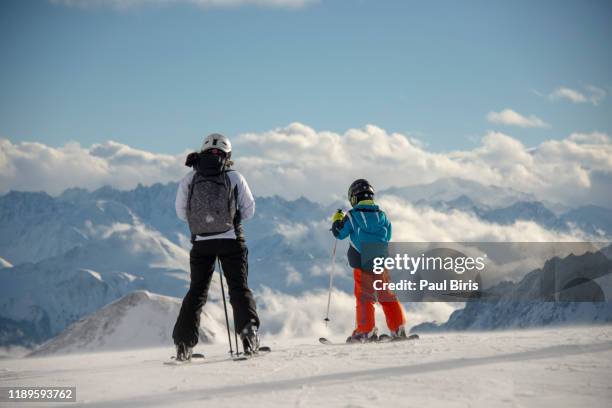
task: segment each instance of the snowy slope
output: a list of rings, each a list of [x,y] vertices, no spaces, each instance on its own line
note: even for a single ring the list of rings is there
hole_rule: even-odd
[[[11,192],[0,197],[0,255],[15,265],[25,262],[35,262],[65,253],[75,247],[86,243],[91,237],[96,235],[97,230],[90,227],[108,227],[115,223],[132,224],[136,223],[136,218],[129,208],[120,203],[109,201],[92,199],[78,204],[68,202],[52,197],[45,193]]]
[[[579,229],[585,233],[590,234],[603,240],[609,240],[612,234],[612,210],[603,207],[593,206],[587,206],[569,210],[558,215],[546,207],[544,203],[536,201],[520,201],[506,207],[487,209],[474,207],[470,210],[481,219],[494,223],[502,225],[510,225],[520,220],[527,221],[533,221],[542,226],[548,229],[559,231],[568,231],[571,229]]]
[[[139,221],[151,228],[158,231],[173,242],[179,243],[179,233],[185,234],[185,224],[176,217],[174,205],[178,183],[170,183],[164,184],[156,183],[147,187],[140,185],[132,190],[119,190],[106,186],[91,192],[83,189],[75,188],[67,190],[58,197],[59,201],[78,206],[87,206],[91,202],[112,202],[130,209]]]
[[[135,291],[108,305],[69,326],[60,334],[38,348],[32,354],[33,356],[94,351],[102,351],[173,345],[171,333],[181,306],[179,299],[153,294],[146,291]],[[202,328],[200,332],[200,342],[211,342],[215,336],[215,332],[222,328],[207,314],[202,314]],[[216,306],[208,305],[207,309]]]
[[[519,201],[507,207],[498,208],[485,211],[479,211],[479,215],[482,219],[499,224],[506,225],[511,224],[519,220],[524,220],[535,221],[539,224],[549,228],[560,229],[565,227],[557,218],[555,214],[547,208],[540,202]]]
[[[568,211],[562,215],[563,222],[569,223],[585,231],[585,232],[603,236],[608,236],[612,235],[612,210],[594,205],[584,206]]]
[[[492,333],[463,333],[423,335],[420,341],[379,345],[320,346],[314,338],[269,343],[275,351],[265,357],[241,363],[228,361],[226,344],[198,346],[195,350],[207,354],[208,360],[186,366],[169,366],[161,364],[172,354],[172,347],[48,357],[3,360],[0,376],[3,386],[25,386],[47,384],[62,386],[76,386],[78,403],[69,406],[100,407],[287,407],[466,407],[605,407],[612,401],[610,374],[612,370],[612,326],[537,330],[507,331]]]
[[[69,324],[134,290],[144,289],[171,296],[183,296],[189,281],[187,252],[159,234],[140,225],[116,224],[108,228],[100,228],[95,238],[91,238],[84,244],[74,248],[64,254],[33,264],[27,263],[8,268],[0,269],[0,316],[4,319],[0,327],[0,344],[26,344],[47,339],[57,334]]]

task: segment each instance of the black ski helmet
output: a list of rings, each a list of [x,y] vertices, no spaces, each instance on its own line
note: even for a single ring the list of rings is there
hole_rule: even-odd
[[[350,203],[353,207],[360,201],[366,199],[372,199],[375,193],[373,188],[367,180],[363,179],[356,179],[350,186],[348,190],[348,199]]]

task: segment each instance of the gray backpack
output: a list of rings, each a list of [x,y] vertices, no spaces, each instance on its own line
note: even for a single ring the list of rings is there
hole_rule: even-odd
[[[213,175],[204,175],[199,172],[195,173],[191,183],[188,197],[187,212],[187,220],[192,236],[199,235],[203,236],[219,234],[231,230],[234,226],[234,222],[236,215],[236,195],[226,171],[224,171],[219,174]]]

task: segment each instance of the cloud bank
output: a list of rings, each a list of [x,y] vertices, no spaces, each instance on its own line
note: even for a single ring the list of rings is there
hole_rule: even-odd
[[[600,133],[575,135],[562,140],[548,140],[534,147],[528,147],[510,136],[499,132],[488,132],[474,149],[441,153],[431,152],[400,133],[389,133],[378,127],[369,125],[362,129],[351,129],[342,134],[331,132],[319,132],[298,122],[285,127],[258,134],[244,134],[237,138],[235,144],[239,167],[261,186],[259,194],[279,194],[293,197],[304,195],[317,199],[335,195],[344,201],[346,187],[356,178],[366,177],[380,190],[390,187],[428,183],[441,178],[457,177],[475,181],[487,185],[510,187],[520,191],[531,193],[540,198],[572,204],[579,203],[607,203],[612,198],[609,187],[612,183],[612,147],[607,136]]]
[[[288,126],[261,133],[248,133],[232,138],[237,169],[245,175],[255,195],[262,196],[277,194],[287,198],[303,196],[319,201],[344,200],[347,186],[356,178],[367,178],[380,190],[390,187],[428,183],[441,178],[458,177],[489,185],[507,187],[533,194],[538,198],[572,205],[589,203],[607,205],[612,201],[612,146],[609,135],[599,132],[585,134],[575,133],[562,140],[549,140],[530,148],[509,135],[498,132],[489,132],[483,136],[479,145],[472,149],[442,153],[432,152],[403,134],[388,132],[370,124],[361,129],[350,129],[343,133],[319,131],[298,122]],[[147,185],[157,182],[177,181],[188,171],[183,164],[186,151],[175,155],[155,154],[112,141],[86,148],[74,142],[58,148],[38,143],[14,143],[7,139],[0,139],[0,193],[11,190],[42,191],[57,194],[69,187],[97,188],[106,184],[122,189],[134,188],[138,183]]]
[[[589,237],[581,231],[560,232],[548,229],[532,221],[518,221],[512,224],[504,225],[484,221],[473,214],[457,210],[447,211],[441,211],[427,207],[417,207],[400,198],[392,196],[383,196],[379,202],[393,222],[393,240],[401,242],[572,242],[589,241]]]
[[[151,184],[155,182],[166,182],[178,180],[185,172],[181,165],[186,154],[173,155],[156,154],[132,148],[126,145],[111,141],[85,148],[76,143],[69,143],[62,147],[57,148],[38,143],[26,142],[15,144],[6,139],[0,139],[0,193],[10,190],[43,191],[57,195],[67,188],[78,187],[94,189],[107,184],[121,189],[130,189],[136,187],[138,183]]]
[[[327,327],[323,324],[327,305],[328,293],[324,291],[307,292],[299,296],[291,296],[268,288],[264,288],[256,293],[258,312],[263,323],[262,328],[262,336],[267,340],[278,340],[283,339],[329,337],[341,341],[351,334],[354,328],[355,314],[355,299],[353,295],[339,290],[333,290],[330,311],[330,321]],[[406,305],[407,328],[428,321],[444,322],[456,308],[462,304],[435,302],[433,303],[422,303]],[[381,307],[376,305],[376,324],[380,333],[388,333]]]
[[[510,109],[505,109],[500,112],[489,112],[487,116],[487,120],[492,123],[510,126],[516,126],[526,128],[549,128],[550,125],[539,118],[533,115],[526,117]]]

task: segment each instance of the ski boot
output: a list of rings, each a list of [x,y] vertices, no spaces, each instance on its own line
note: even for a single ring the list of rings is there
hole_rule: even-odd
[[[248,355],[255,354],[259,351],[259,337],[257,332],[258,328],[254,321],[250,321],[242,331],[240,335],[243,345],[244,353]]]
[[[391,332],[390,340],[392,341],[413,340],[419,339],[419,338],[418,334],[412,334],[408,335],[403,325],[399,328],[395,332]]]
[[[396,331],[393,331],[389,334],[391,334],[391,340],[393,341],[406,340],[407,336],[406,331],[404,326],[400,326]]]
[[[185,343],[177,343],[176,346],[177,353],[176,357],[176,361],[187,361],[191,360],[192,354],[192,347],[190,347]]]
[[[357,330],[353,331],[352,335],[347,338],[346,343],[364,343],[376,341],[378,340],[378,330],[375,326],[369,333],[365,333],[357,332]]]

